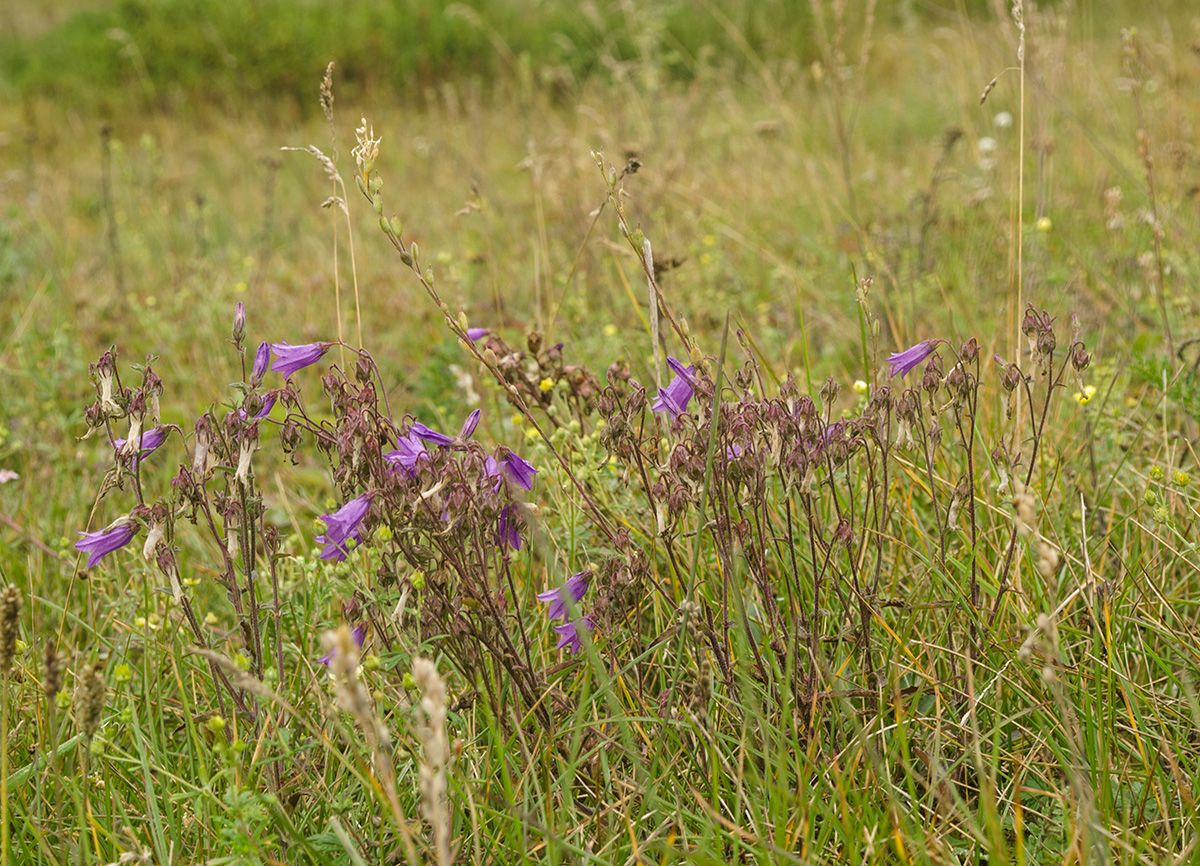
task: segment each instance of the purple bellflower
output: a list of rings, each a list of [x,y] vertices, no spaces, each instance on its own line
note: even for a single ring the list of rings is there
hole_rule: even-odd
[[[551,621],[561,618],[565,621],[569,618],[568,606],[564,592],[570,593],[573,603],[578,604],[587,593],[593,573],[589,570],[571,575],[562,588],[553,588],[537,595],[538,600],[550,605],[547,615]]]
[[[445,447],[453,447],[456,443],[460,443],[470,438],[474,432],[480,419],[481,411],[477,409],[470,413],[464,422],[456,439],[427,427],[423,423],[414,421],[410,428],[410,436],[415,436],[428,443]]]
[[[367,631],[367,627],[364,623],[355,627],[352,631],[352,636],[359,650],[363,648]],[[324,655],[316,660],[328,668],[337,653],[336,647],[331,649]]]
[[[589,615],[584,617],[577,621],[553,626],[554,630],[559,634],[557,648],[569,647],[573,654],[578,655],[582,650],[582,640],[579,633],[579,628],[583,627],[590,635],[594,630],[595,626],[593,618]]]
[[[909,372],[926,359],[934,351],[937,340],[924,340],[905,350],[891,355],[886,359],[890,367],[890,375],[894,377],[898,374],[902,378]]]
[[[491,330],[486,328],[477,328],[468,328],[466,332],[468,339],[474,342],[491,333]]]
[[[399,464],[411,477],[415,477],[415,465],[424,457],[428,457],[428,452],[422,439],[413,431],[406,436],[399,437],[397,441],[398,448],[385,455],[385,459],[395,464]]]
[[[276,360],[271,364],[270,370],[282,373],[287,377],[299,370],[317,362],[328,350],[334,344],[330,342],[321,342],[294,346],[284,342],[269,345],[270,351],[276,356]]]
[[[97,565],[104,556],[122,547],[132,539],[137,530],[137,525],[130,517],[122,517],[104,529],[96,532],[78,532],[84,537],[76,543],[75,549],[89,554],[85,568],[90,569]]]
[[[522,545],[522,541],[516,524],[515,505],[506,505],[502,510],[498,519],[497,536],[496,546],[502,546],[506,543],[514,550],[520,551]]]
[[[367,515],[370,505],[370,494],[364,494],[346,503],[339,511],[319,517],[327,526],[324,534],[316,537],[314,541],[326,545],[319,555],[321,560],[345,561],[349,550],[348,542],[352,540],[357,543],[361,541],[359,527]]]
[[[677,359],[669,357],[666,362],[676,374],[666,388],[660,390],[652,405],[653,412],[667,412],[672,423],[679,416],[686,413],[688,403],[692,396],[696,382],[694,375],[694,367],[686,367]]]
[[[499,462],[499,466],[510,481],[527,491],[532,491],[534,477],[538,471],[534,466],[510,450],[506,449],[505,454]]]

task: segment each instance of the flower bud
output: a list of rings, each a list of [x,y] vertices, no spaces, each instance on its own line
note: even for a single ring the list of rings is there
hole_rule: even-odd
[[[232,335],[234,343],[240,345],[245,337],[246,327],[246,310],[243,302],[239,301],[235,307]]]
[[[262,382],[266,372],[270,359],[270,347],[268,342],[264,341],[259,346],[256,352],[250,382],[252,388],[257,388]]]

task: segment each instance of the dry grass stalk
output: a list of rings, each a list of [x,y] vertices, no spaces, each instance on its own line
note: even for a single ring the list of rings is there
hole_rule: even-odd
[[[78,673],[73,702],[75,717],[78,730],[85,739],[90,741],[98,730],[106,699],[106,683],[104,675],[104,661],[97,661]]]
[[[445,728],[447,699],[445,685],[432,661],[417,657],[413,662],[412,674],[422,692],[421,708],[422,715],[418,716],[417,734],[422,744],[423,756],[420,768],[420,786],[422,798],[422,812],[433,828],[438,866],[447,866],[451,862],[449,814],[447,799],[446,768],[449,752]]]

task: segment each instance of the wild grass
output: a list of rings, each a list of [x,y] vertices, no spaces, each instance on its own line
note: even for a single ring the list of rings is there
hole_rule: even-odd
[[[921,19],[882,8],[865,47],[863,21],[821,4],[826,39],[802,65],[735,19],[707,18],[746,65],[690,59],[681,81],[656,48],[628,55],[599,40],[610,71],[550,89],[501,65],[438,81],[419,108],[382,87],[339,90],[331,121],[317,109],[322,58],[293,85],[313,114],[222,113],[220,100],[119,112],[50,99],[32,82],[0,109],[2,135],[0,472],[0,573],[21,598],[16,630],[0,622],[9,863],[762,862],[1192,862],[1199,856],[1200,726],[1195,439],[1200,403],[1195,367],[1196,161],[1187,94],[1198,78],[1191,9],[1025,8],[1027,139],[1021,148],[1015,30],[1006,14]],[[289,378],[256,369],[258,343],[334,341],[344,342]],[[138,535],[91,570],[74,547],[78,535],[131,514]],[[581,645],[563,650],[537,596],[590,572],[587,592],[563,602]],[[370,504],[345,562],[322,560],[335,524],[316,520],[366,495]],[[110,445],[140,415],[180,428],[140,461]],[[417,420],[455,440],[396,470],[384,458]],[[324,213],[330,178],[311,158],[279,147],[328,144],[333,128],[346,215]],[[694,369],[686,413],[653,411],[668,355]],[[885,359],[927,339],[937,354],[900,378]],[[531,491],[486,460],[508,461],[508,448],[539,469]],[[478,80],[493,72],[531,83],[502,91]],[[265,60],[248,89],[281,87]],[[635,24],[673,21],[678,9],[655,6]],[[246,334],[230,334],[238,301],[246,307]],[[181,4],[146,5],[151,24]],[[479,429],[452,435],[476,407]],[[102,376],[121,379],[106,407]]]

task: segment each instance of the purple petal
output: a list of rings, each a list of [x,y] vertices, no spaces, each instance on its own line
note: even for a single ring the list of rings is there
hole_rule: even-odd
[[[508,478],[514,483],[527,491],[532,491],[534,477],[538,470],[531,464],[508,449],[501,459],[500,464]]]
[[[419,422],[413,422],[410,429],[410,436],[415,436],[424,441],[433,444],[448,447],[454,445],[454,439],[442,433],[431,429]]]
[[[564,590],[569,593],[574,603],[580,602],[588,590],[592,576],[592,571],[585,571],[572,575],[566,582],[564,587],[550,589],[537,595],[538,600],[550,605],[547,615],[551,621],[561,618],[566,620],[569,616],[566,598],[563,594]]]
[[[319,517],[326,525],[327,529],[323,536],[316,538],[317,541],[339,549],[345,540],[355,534],[368,512],[370,504],[370,494],[364,494],[346,503],[339,511]],[[322,558],[330,558],[323,555],[330,550],[328,548],[322,553]],[[343,551],[342,559],[346,558]]]
[[[400,437],[397,442],[398,448],[385,455],[386,459],[403,467],[411,477],[415,476],[414,468],[420,459],[429,455],[424,443],[415,433],[411,432],[406,436]]]
[[[508,505],[503,508],[498,521],[497,538],[497,546],[502,546],[506,543],[514,550],[520,551],[522,542],[514,517],[514,506]]]
[[[85,568],[90,569],[100,562],[104,556],[122,547],[129,542],[137,531],[137,525],[131,520],[125,519],[118,521],[106,529],[96,532],[78,532],[84,537],[75,544],[76,549],[89,555]]]
[[[256,353],[251,376],[251,383],[255,388],[261,382],[267,370],[270,359],[270,344],[264,341],[259,346]]]
[[[324,535],[315,537],[315,542],[325,545],[319,553],[318,558],[325,561],[344,562],[352,547],[351,543],[353,540],[355,546],[361,542],[361,536],[357,530],[346,537],[336,542]]]
[[[477,328],[468,328],[466,334],[471,341],[475,341],[492,332],[490,329],[475,327]]]
[[[685,366],[680,360],[668,356],[667,361],[668,366],[675,372],[677,376],[683,379],[693,388],[697,385],[694,375],[694,366]]]
[[[582,640],[579,634],[579,626],[583,626],[589,633],[594,632],[594,622],[591,616],[586,616],[576,622],[569,622],[561,626],[553,626],[559,637],[557,648],[569,647],[573,654],[579,654],[582,650]]]
[[[658,396],[652,404],[652,410],[656,412],[667,412],[671,421],[687,412],[687,406],[693,394],[693,388],[683,376],[676,376],[665,389],[660,389]]]
[[[297,371],[318,361],[328,350],[332,343],[315,343],[293,346],[285,342],[274,344],[269,344],[270,351],[276,356],[277,360],[271,364],[270,369],[288,376]]]
[[[895,353],[888,357],[887,361],[890,367],[890,375],[894,377],[898,374],[903,378],[906,374],[923,361],[935,350],[935,340],[924,340],[901,352]]]

